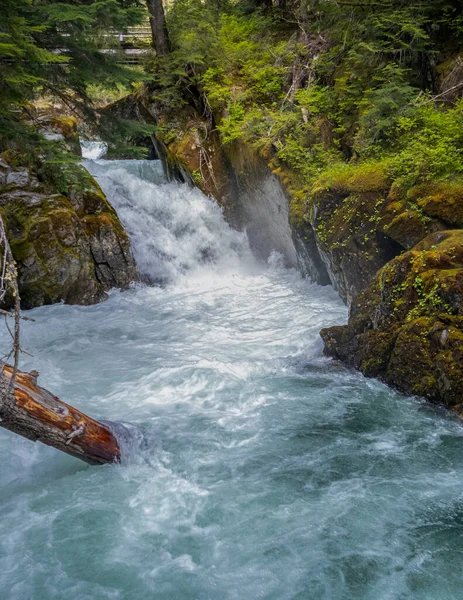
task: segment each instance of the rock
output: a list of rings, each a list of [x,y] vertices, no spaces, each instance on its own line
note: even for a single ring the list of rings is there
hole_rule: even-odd
[[[13,254],[17,263],[19,276],[18,282],[23,306],[26,309],[62,301],[73,304],[92,304],[104,298],[107,291],[114,287],[126,288],[136,277],[135,267],[131,253],[129,240],[114,210],[110,205],[96,182],[90,180],[86,188],[67,197],[61,194],[54,194],[46,187],[28,174],[28,184],[22,172],[12,172],[9,176],[9,181],[14,181],[0,197],[0,212],[4,220]]]
[[[438,219],[448,227],[463,228],[463,185],[450,182],[439,182],[437,183],[428,183],[416,186],[409,191],[407,195],[409,202],[416,204],[423,213],[425,217],[430,218]]]
[[[82,156],[79,136],[77,128],[77,122],[76,117],[57,115],[51,110],[44,112],[37,120],[40,127],[40,132],[47,140],[62,141],[68,150],[78,156]]]
[[[11,170],[10,168],[4,161],[0,159],[0,188],[6,186],[8,180],[8,176]]]
[[[368,166],[360,169],[345,169],[330,176],[326,176],[317,181],[310,193],[306,209],[307,217],[314,230],[319,251],[333,285],[338,291],[342,299],[349,304],[368,284],[376,272],[389,260],[401,252],[403,248],[398,244],[378,226],[390,186],[390,182],[384,169],[374,166]]]
[[[269,167],[264,158],[246,144],[237,141],[226,146],[225,152],[233,182],[231,190],[235,190],[234,206],[235,214],[242,228],[246,229],[251,247],[257,257],[266,260],[274,250],[283,256],[286,267],[295,267],[299,264],[289,219],[290,209],[290,200],[278,177]]]
[[[327,268],[321,257],[313,227],[307,222],[302,222],[297,224],[290,220],[294,244],[297,254],[298,268],[302,275],[323,286],[329,285],[331,282]]]
[[[27,187],[31,179],[30,175],[29,170],[24,168],[18,170],[10,171],[7,176],[6,183],[8,186],[17,187]]]
[[[442,403],[463,414],[463,230],[452,230],[433,233],[411,250],[392,260],[379,271],[365,291],[353,302],[347,326],[324,329],[321,333],[327,354],[341,360],[346,364],[361,370],[366,376],[377,377],[404,392],[423,396],[433,401]]]
[[[45,138],[46,139],[50,141],[64,141],[65,137],[62,135],[63,134],[50,132],[46,130],[40,130],[39,133],[41,133]]]
[[[455,183],[429,183],[416,186],[405,192],[389,179],[386,167],[380,164],[349,165],[321,177],[312,188],[305,209],[305,215],[315,232],[317,245],[333,285],[348,304],[366,288],[378,270],[390,260],[413,247],[431,233],[463,226],[463,186]]]
[[[210,131],[208,123],[200,118],[192,109],[187,109],[186,113],[180,121],[175,123],[177,134],[174,140],[163,137],[162,133],[156,134],[160,141],[166,146],[168,155],[174,157],[187,173],[191,174],[191,180],[207,195],[214,197],[223,209],[225,217],[230,224],[237,229],[242,229],[244,225],[243,216],[239,209],[239,194],[238,183],[235,170],[222,145],[217,131]]]

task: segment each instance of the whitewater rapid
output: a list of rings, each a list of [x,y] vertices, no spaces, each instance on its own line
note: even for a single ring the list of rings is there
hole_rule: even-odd
[[[34,356],[23,356],[22,369],[38,368],[42,385],[92,416],[132,424],[137,439],[123,465],[90,467],[58,452],[0,430],[0,598],[11,600],[233,600],[445,600],[462,598],[463,499],[462,426],[445,413],[352,372],[323,357],[319,328],[346,321],[346,310],[332,288],[321,288],[301,278],[296,271],[284,269],[277,254],[264,264],[253,259],[245,234],[230,230],[216,205],[195,189],[165,181],[158,162],[96,160],[85,164],[99,181],[130,234],[137,263],[145,281],[163,283],[159,285],[136,284],[126,292],[113,291],[106,302],[91,307],[54,305],[29,311],[36,321],[22,324],[23,347]],[[0,341],[5,346],[9,338],[2,330]]]

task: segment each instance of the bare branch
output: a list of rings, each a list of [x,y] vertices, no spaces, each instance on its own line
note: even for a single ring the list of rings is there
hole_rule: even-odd
[[[11,332],[5,316],[5,322],[13,340],[13,345],[8,357],[14,356],[13,369],[8,384],[4,390],[3,394],[0,398],[0,403],[9,395],[14,386],[15,378],[19,364],[19,358],[21,350],[20,343],[20,297],[17,279],[18,275],[16,266],[6,232],[3,220],[0,215],[0,250],[2,253],[0,271],[0,301],[4,300],[7,294],[10,293],[14,301],[14,313],[3,312],[14,317],[14,332]],[[0,359],[0,377],[4,379],[4,372],[5,362]]]

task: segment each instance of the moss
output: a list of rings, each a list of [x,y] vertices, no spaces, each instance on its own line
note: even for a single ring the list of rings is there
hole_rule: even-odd
[[[104,194],[99,186],[96,185],[89,189],[86,189],[83,193],[83,199],[84,209],[86,214],[97,214],[103,211],[113,211]]]
[[[291,200],[290,205],[290,210],[289,215],[290,223],[294,229],[298,229],[302,228],[306,225],[308,221],[307,208],[307,201],[304,192],[295,192]]]
[[[450,182],[441,182],[437,183],[429,183],[416,186],[407,192],[407,199],[411,202],[416,203],[425,214],[442,220],[447,224],[458,228],[463,227],[463,185]]]
[[[367,350],[368,356],[363,359],[360,365],[361,370],[367,377],[381,377],[387,369],[388,364],[388,360],[394,346],[395,338],[390,332],[369,331],[362,338],[362,343]]]
[[[411,207],[407,207],[405,203],[393,202],[387,206],[386,213],[381,222],[383,231],[395,241],[406,249],[410,249],[417,243],[435,230],[435,226],[429,219],[425,220],[420,212]]]
[[[387,377],[399,388],[412,393],[429,397],[444,402],[449,406],[458,403],[461,396],[461,386],[463,382],[463,372],[461,364],[461,351],[454,352],[443,349],[432,338],[431,332],[439,322],[429,317],[422,317],[403,327],[398,337],[388,369]]]
[[[64,116],[60,115],[53,118],[51,122],[54,127],[66,138],[78,136],[77,127],[77,121],[75,117],[71,116]]]
[[[189,132],[169,145],[169,149],[175,157],[179,159],[189,172],[199,171],[200,167],[200,153],[198,144],[193,134]]]
[[[120,224],[115,222],[114,216],[109,213],[103,213],[99,215],[87,215],[82,219],[82,223],[87,234],[91,236],[97,235],[102,228],[112,228],[116,227],[118,233],[126,235],[124,231]]]
[[[338,336],[329,344],[325,341],[326,352],[360,369],[368,376],[378,376],[403,391],[424,396],[447,405],[463,404],[463,230],[452,230],[431,234],[410,251],[394,259],[381,269],[368,287],[354,302],[348,324],[342,337]],[[323,338],[331,339],[326,333]]]
[[[391,184],[388,174],[387,165],[386,161],[376,163],[365,163],[358,165],[350,165],[340,164],[326,171],[315,183],[313,187],[312,193],[315,194],[325,190],[343,191],[348,193],[373,192],[377,192],[388,190]]]

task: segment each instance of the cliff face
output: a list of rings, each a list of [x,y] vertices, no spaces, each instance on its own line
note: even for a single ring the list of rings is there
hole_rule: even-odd
[[[156,103],[141,102],[145,118],[162,125],[157,141],[169,156],[191,175],[191,180],[220,203],[227,219],[235,228],[247,230],[251,245],[258,256],[265,259],[275,249],[283,255],[288,266],[298,266],[302,273],[323,285],[332,284],[351,309],[348,325],[321,331],[326,353],[372,377],[376,377],[408,393],[418,394],[461,411],[463,388],[462,353],[463,343],[463,262],[461,229],[463,225],[463,184],[435,182],[405,190],[389,178],[387,165],[379,163],[346,165],[323,175],[309,189],[303,186],[295,173],[279,164],[271,150],[262,155],[241,140],[223,146],[213,124],[189,107],[172,117],[167,117]]]
[[[386,168],[380,165],[347,166],[343,170],[321,177],[310,190],[302,190],[295,175],[276,164],[271,156],[261,156],[241,142],[222,147],[218,139],[204,142],[198,131],[207,130],[206,125],[196,123],[195,132],[186,127],[175,142],[168,145],[170,152],[191,172],[205,192],[216,197],[233,225],[247,228],[252,245],[259,256],[264,257],[273,249],[282,252],[291,266],[297,263],[301,271],[322,285],[331,283],[352,309],[348,325],[321,331],[326,353],[361,371],[368,376],[377,377],[405,392],[421,395],[459,410],[463,400],[463,327],[462,264],[463,186],[455,183],[438,183],[416,186],[405,192],[388,177]]]
[[[405,392],[421,395],[442,403],[463,414],[463,230],[453,230],[434,233],[428,236],[411,250],[393,259],[377,273],[366,290],[357,297],[353,303],[348,325],[322,330],[321,334],[328,354],[362,371],[365,375],[379,378]]]
[[[2,163],[2,179],[0,187],[0,212],[3,218],[19,275],[19,289],[24,309],[62,301],[72,304],[90,304],[100,301],[111,287],[126,287],[137,277],[130,247],[130,242],[115,212],[94,180],[89,182],[83,190],[71,192],[68,196],[55,193],[46,185],[40,182],[26,169],[14,171]]]

